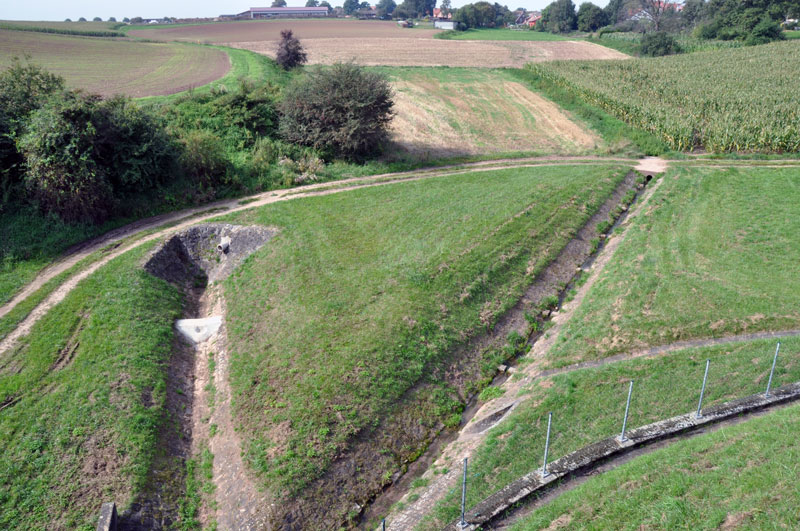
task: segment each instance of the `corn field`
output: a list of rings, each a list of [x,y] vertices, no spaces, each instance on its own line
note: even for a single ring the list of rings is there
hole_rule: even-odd
[[[703,148],[711,152],[798,152],[800,146],[800,41],[787,41],[758,46],[656,58],[613,61],[563,61],[526,65],[536,74],[575,93],[584,100],[600,107],[628,123],[654,133],[673,149],[682,151]]]

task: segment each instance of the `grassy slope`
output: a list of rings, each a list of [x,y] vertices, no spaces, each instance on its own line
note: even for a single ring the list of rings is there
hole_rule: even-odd
[[[797,444],[797,434],[800,430],[800,406],[794,406],[712,433],[677,443],[667,448],[636,459],[589,481],[539,509],[512,529],[516,531],[548,528],[556,520],[569,523],[558,529],[633,529],[648,528],[715,529],[728,526],[755,529],[790,528],[797,526],[797,508],[800,504],[800,491],[796,487],[797,464],[800,459],[800,448]]]
[[[666,177],[646,213],[635,221],[615,257],[564,331],[551,352],[553,362],[560,365],[579,360],[600,358],[644,345],[665,344],[680,340],[766,330],[782,330],[800,326],[800,278],[796,275],[800,249],[796,235],[800,230],[800,218],[795,215],[800,197],[800,168],[770,169],[692,169],[677,169]]]
[[[323,197],[299,200],[232,216],[229,221],[279,226],[281,234],[226,281],[231,343],[231,376],[237,421],[241,426],[248,460],[270,486],[297,490],[323,471],[334,454],[346,447],[352,434],[379,421],[406,390],[424,376],[426,365],[436,363],[459,337],[475,334],[516,301],[525,285],[550,260],[605,199],[626,172],[614,167],[551,167],[482,172],[386,186]],[[450,415],[452,404],[446,389],[430,408]],[[278,426],[280,439],[270,431]]]
[[[4,449],[0,461],[0,525],[6,528],[85,527],[93,528],[101,502],[112,499],[123,504],[128,501],[124,496],[142,487],[154,452],[157,430],[161,424],[166,378],[164,366],[171,352],[172,322],[180,313],[183,297],[173,288],[143,272],[137,264],[150,245],[110,262],[82,283],[40,321],[18,349],[0,359],[0,403],[19,396],[21,400],[3,410],[0,419],[0,443]],[[60,368],[57,359],[75,349],[71,362]]]
[[[512,41],[558,41],[573,40],[568,37],[547,32],[524,30],[496,29],[482,28],[480,29],[472,29],[464,31],[448,31],[436,34],[435,38],[451,40],[489,40]]]
[[[706,358],[711,360],[708,385],[704,402],[707,406],[765,390],[775,346],[774,340],[763,340],[740,344],[680,351],[666,357],[620,363],[597,369],[585,369],[538,382],[530,386],[528,400],[520,404],[511,415],[490,433],[471,461],[468,494],[468,507],[473,505],[517,478],[541,466],[548,412],[553,412],[553,430],[551,438],[550,459],[555,459],[595,441],[618,434],[621,426],[629,380],[633,379],[635,383],[628,426],[635,427],[694,410],[697,406]],[[800,380],[800,338],[782,340],[781,353],[773,385],[777,386]],[[433,528],[457,517],[460,510],[460,492],[455,488],[448,498],[437,507],[425,528]]]

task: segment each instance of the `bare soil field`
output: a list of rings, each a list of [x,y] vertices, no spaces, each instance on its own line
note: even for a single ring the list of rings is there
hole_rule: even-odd
[[[552,153],[577,154],[592,150],[600,143],[600,139],[573,121],[553,103],[532,92],[521,84],[506,77],[502,72],[479,70],[447,69],[436,71],[417,69],[389,69],[395,93],[395,117],[392,123],[393,140],[405,150],[421,155],[442,156],[514,151],[532,151]]]
[[[282,20],[240,21],[208,24],[136,29],[132,29],[127,33],[132,36],[156,40],[171,41],[181,41],[219,44],[236,42],[277,41],[281,30],[290,29],[302,40],[312,39],[349,38],[397,38],[430,39],[440,30],[426,29],[402,29],[393,21],[365,21],[342,19],[323,20],[319,19],[286,19]]]
[[[328,64],[351,61],[368,66],[437,66],[498,68],[503,67],[520,68],[526,63],[556,60],[590,60],[623,59],[629,56],[608,48],[582,41],[456,41],[407,37],[387,38],[307,38],[302,40],[310,64]],[[275,56],[275,42],[261,40],[257,41],[231,41],[224,44],[231,47],[245,49],[273,57]],[[408,35],[423,30],[408,30]]]
[[[5,30],[0,30],[0,69],[8,66],[14,57],[30,56],[33,62],[65,78],[70,87],[83,89],[107,96],[119,93],[134,97],[140,97],[171,94],[209,83],[225,75],[231,67],[228,55],[222,51],[200,46],[177,44],[142,43],[128,41]]]

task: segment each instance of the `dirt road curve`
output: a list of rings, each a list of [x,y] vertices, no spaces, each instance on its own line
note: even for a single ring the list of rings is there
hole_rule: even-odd
[[[0,355],[8,351],[19,338],[28,334],[32,326],[51,308],[60,301],[82,280],[113,259],[136,247],[220,215],[250,209],[285,200],[316,195],[325,195],[370,186],[374,186],[482,170],[545,165],[580,164],[636,163],[635,159],[608,159],[596,157],[561,157],[553,156],[524,159],[504,159],[391,174],[385,174],[306,186],[298,189],[287,189],[262,193],[245,200],[230,200],[140,221],[113,231],[83,245],[74,253],[43,271],[11,300],[0,308],[0,317],[4,316],[48,281],[67,270],[100,249],[143,232],[167,225],[170,226],[128,244],[118,246],[103,257],[69,278],[32,311],[15,330],[0,342]]]

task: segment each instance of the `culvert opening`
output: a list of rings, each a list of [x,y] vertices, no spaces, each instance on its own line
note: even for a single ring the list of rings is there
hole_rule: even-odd
[[[496,411],[488,415],[474,424],[469,430],[470,433],[481,433],[489,429],[497,424],[505,418],[509,412],[513,409],[517,402],[515,402]]]

